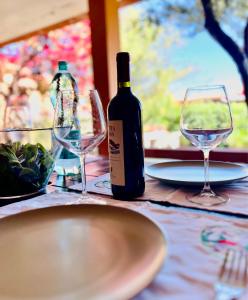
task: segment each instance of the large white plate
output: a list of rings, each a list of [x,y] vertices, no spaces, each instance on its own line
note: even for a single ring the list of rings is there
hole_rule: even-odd
[[[170,184],[185,185],[202,185],[204,182],[204,168],[203,161],[174,161],[172,162],[163,162],[151,165],[147,167],[146,172],[150,177],[157,179]],[[209,176],[211,185],[219,185],[232,182],[233,181],[244,178],[248,176],[248,169],[238,164],[232,163],[220,162],[214,161],[210,161]]]
[[[149,284],[162,265],[167,251],[166,244],[162,232],[154,223],[144,216],[136,212],[127,209],[110,206],[94,205],[86,204],[82,205],[60,206],[40,209],[22,213],[0,220],[0,299],[11,300],[23,299],[64,300],[98,299],[105,300],[129,299]]]

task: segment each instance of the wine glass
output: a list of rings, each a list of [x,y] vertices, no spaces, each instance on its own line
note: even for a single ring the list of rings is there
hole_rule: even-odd
[[[3,121],[3,127],[6,128],[12,128],[10,129],[16,128],[20,129],[27,128],[32,128],[32,125],[31,114],[28,106],[24,105],[7,105],[5,109],[5,111]],[[11,134],[16,136],[14,137],[20,141],[22,141],[26,140],[26,142],[31,142],[26,139],[28,138],[26,134],[20,130],[21,131],[17,131],[14,133]]]
[[[103,141],[106,136],[107,129],[103,110],[100,98],[97,90],[89,90],[89,96],[85,98],[80,95],[74,93],[74,91],[61,91],[58,93],[55,111],[53,129],[55,137],[65,148],[79,157],[81,166],[82,188],[81,201],[89,198],[86,189],[85,158],[86,154],[91,151]]]
[[[31,114],[28,106],[24,105],[8,105],[6,108],[5,116],[4,120],[4,124],[5,128],[20,128],[31,127],[32,125],[31,118]]]
[[[227,202],[229,199],[227,195],[218,195],[211,189],[209,181],[209,152],[215,148],[229,136],[233,129],[233,124],[230,106],[225,87],[221,85],[216,86],[204,86],[191,88],[187,89],[184,100],[181,114],[180,127],[182,133],[191,143],[202,151],[204,155],[204,180],[205,178],[204,186],[201,192],[188,198],[191,202],[205,206],[212,206]]]

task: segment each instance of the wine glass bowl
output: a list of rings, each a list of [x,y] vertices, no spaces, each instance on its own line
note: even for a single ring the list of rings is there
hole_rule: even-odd
[[[182,109],[180,124],[180,128],[182,133],[192,144],[203,152],[204,156],[204,173],[205,183],[202,191],[192,197],[188,198],[191,202],[206,206],[218,205],[227,201],[228,197],[225,195],[218,195],[210,189],[208,172],[209,164],[209,152],[215,148],[229,136],[233,129],[232,115],[229,102],[226,91],[224,86],[219,85],[217,86],[206,86],[191,88],[187,89]]]
[[[81,95],[75,94],[74,91],[62,91],[58,93],[54,119],[54,134],[57,140],[67,149],[79,157],[81,162],[82,184],[82,199],[87,198],[85,171],[85,155],[91,151],[103,141],[106,136],[106,124],[101,101],[97,90],[90,90],[88,97],[84,97]]]
[[[4,120],[4,127],[7,128],[17,128],[32,127],[32,122],[31,113],[28,106],[24,105],[7,105],[5,109]]]

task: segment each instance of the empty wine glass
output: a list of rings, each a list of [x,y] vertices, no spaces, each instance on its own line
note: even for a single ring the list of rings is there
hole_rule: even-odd
[[[4,121],[4,127],[7,128],[21,128],[30,127],[31,129],[32,124],[31,119],[31,115],[29,107],[25,105],[8,105],[6,108],[5,116]]]
[[[7,105],[5,111],[3,121],[3,127],[5,128],[9,128],[13,129],[13,128],[17,129],[30,128],[32,127],[31,114],[28,106],[24,105]],[[12,132],[12,136],[15,135],[15,139],[23,142],[25,140],[26,142],[30,142],[30,140],[28,140],[28,135],[24,132],[20,130],[18,131]]]
[[[182,109],[180,127],[182,133],[191,143],[202,151],[204,155],[204,177],[205,181],[204,186],[201,192],[188,198],[189,201],[205,206],[211,206],[220,204],[225,202],[229,199],[227,195],[219,195],[212,191],[209,182],[209,152],[216,147],[230,135],[233,129],[232,115],[231,114],[230,106],[226,91],[224,86],[221,85],[217,86],[206,86],[191,88],[187,89]]]
[[[90,90],[89,94],[86,98],[76,94],[72,91],[62,91],[58,93],[57,102],[55,112],[53,129],[56,139],[68,150],[75,154],[80,158],[82,178],[82,191],[81,200],[87,199],[88,195],[86,189],[85,160],[85,155],[91,151],[103,141],[106,136],[106,124],[103,110],[100,98],[97,90]]]

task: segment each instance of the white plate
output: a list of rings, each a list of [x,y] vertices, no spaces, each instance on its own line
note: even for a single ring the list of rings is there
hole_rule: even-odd
[[[175,161],[171,162],[164,162],[155,164],[148,166],[146,170],[146,174],[153,178],[160,180],[166,183],[180,185],[202,185],[204,182],[204,168],[203,161]],[[211,185],[219,185],[232,182],[233,181],[244,178],[248,176],[248,169],[238,164],[232,163],[220,162],[214,161],[210,161],[209,176]]]
[[[107,300],[128,299],[132,297],[149,284],[162,265],[166,254],[166,244],[162,232],[151,220],[136,212],[118,207],[86,204],[82,205],[60,206],[34,210],[7,217],[0,220],[0,264],[1,268],[0,277],[0,299],[33,299],[53,300],[96,299]]]

